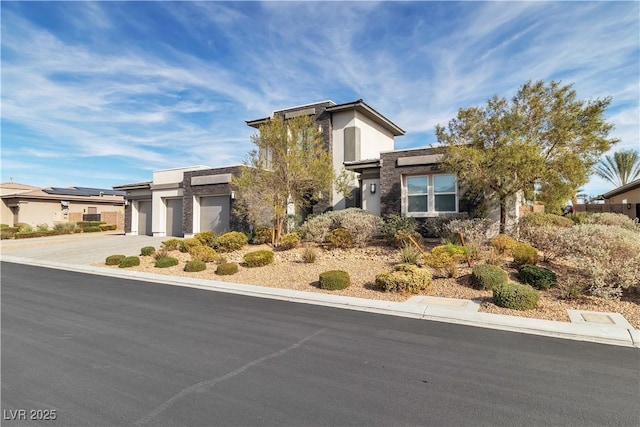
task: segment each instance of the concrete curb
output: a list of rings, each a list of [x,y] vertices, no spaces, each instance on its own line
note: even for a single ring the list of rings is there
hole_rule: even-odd
[[[202,279],[171,276],[166,275],[72,264],[1,255],[0,261],[106,276],[179,286],[183,286],[242,295],[376,313],[417,319],[421,319],[544,336],[622,346],[640,348],[640,330],[632,328],[599,324],[561,322],[462,310],[434,305],[425,305],[359,298],[277,288],[272,288]]]

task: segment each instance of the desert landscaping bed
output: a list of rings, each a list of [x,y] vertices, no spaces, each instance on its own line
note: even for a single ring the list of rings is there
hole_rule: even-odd
[[[204,271],[188,273],[183,271],[185,263],[192,258],[189,254],[171,250],[170,255],[180,261],[178,265],[166,268],[154,268],[155,259],[151,256],[142,256],[140,265],[128,269],[132,270],[153,273],[289,289],[333,294],[379,300],[405,301],[412,296],[380,291],[375,286],[375,275],[389,269],[398,262],[398,250],[382,246],[371,246],[364,248],[326,250],[321,248],[316,248],[317,258],[314,263],[302,263],[302,253],[304,249],[300,247],[287,251],[276,251],[274,263],[263,267],[247,268],[242,263],[244,254],[250,251],[271,248],[266,245],[252,245],[231,253],[225,254],[225,258],[240,265],[238,273],[228,276],[219,276],[214,273],[216,267],[215,263],[209,263]],[[569,322],[567,309],[620,313],[636,328],[640,328],[640,295],[628,296],[619,301],[586,296],[571,300],[562,299],[558,288],[540,292],[540,302],[538,308],[526,311],[520,311],[502,308],[492,304],[492,292],[488,290],[477,290],[468,285],[471,269],[461,264],[458,278],[441,278],[435,277],[430,287],[419,295],[478,300],[482,302],[479,311],[484,312]],[[351,285],[343,290],[327,291],[320,289],[317,285],[319,274],[328,270],[346,270],[351,278]],[[105,266],[108,268],[119,268],[116,266]]]

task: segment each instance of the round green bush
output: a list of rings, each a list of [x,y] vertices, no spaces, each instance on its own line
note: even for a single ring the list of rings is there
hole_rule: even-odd
[[[552,271],[545,268],[533,265],[523,265],[518,267],[517,277],[521,282],[540,290],[546,290],[557,285],[557,275]]]
[[[535,265],[538,263],[539,255],[537,249],[530,245],[525,243],[519,243],[512,248],[512,253],[515,266],[526,265]]]
[[[498,306],[522,311],[537,308],[539,301],[539,294],[536,290],[529,286],[509,283],[494,287],[493,290],[493,302]]]
[[[112,255],[107,257],[105,261],[105,264],[108,265],[118,265],[122,259],[127,258],[125,257],[127,256],[118,254],[119,255]]]
[[[87,233],[96,232],[101,232],[102,230],[100,226],[88,226],[83,228],[83,232]]]
[[[249,267],[258,267],[267,265],[273,263],[274,259],[274,252],[269,250],[260,250],[246,253],[243,258],[248,268]]]
[[[481,264],[483,265],[478,265],[473,268],[471,276],[471,285],[476,289],[492,289],[496,287],[508,283],[508,274],[498,266],[487,264]]]
[[[167,268],[173,266],[175,266],[179,264],[179,260],[177,258],[171,257],[161,257],[156,260],[155,265],[156,268]]]
[[[195,238],[186,238],[182,240],[181,240],[178,246],[179,251],[184,253],[188,253],[189,252],[191,248],[203,245],[201,241],[199,239]]]
[[[412,264],[399,264],[394,267],[394,271],[390,272],[383,272],[377,275],[375,281],[376,285],[382,290],[388,292],[411,293],[417,293],[429,287],[432,281],[432,277],[430,273],[427,269],[420,268]]]
[[[202,231],[204,232],[199,232],[194,235],[194,239],[195,238],[200,241],[202,245],[212,247],[215,245],[216,239],[216,234],[212,231]]]
[[[292,233],[287,233],[282,236],[280,240],[280,247],[286,250],[292,249],[296,247],[297,247],[300,242],[300,238],[298,234],[294,232],[290,232]]]
[[[273,230],[273,226],[263,225],[259,225],[255,227],[252,242],[254,244],[261,244],[272,243]]]
[[[328,240],[334,248],[349,248],[353,247],[353,240],[350,231],[345,228],[336,228],[328,233],[327,238]]]
[[[216,276],[217,275],[232,275],[238,272],[238,266],[236,263],[228,262],[227,263],[223,263],[218,265],[215,271]]]
[[[141,256],[150,256],[155,253],[155,247],[151,246],[146,246],[141,248]]]
[[[119,268],[125,268],[135,266],[139,266],[140,264],[140,260],[138,256],[130,256],[124,258],[120,260],[119,265],[118,263]]]
[[[240,249],[248,243],[248,237],[243,233],[234,231],[232,232],[225,233],[218,237],[216,241],[216,249],[221,252],[231,252]]]
[[[197,272],[202,271],[206,269],[206,263],[202,261],[198,260],[191,260],[186,263],[184,269],[185,272]]]
[[[340,270],[332,270],[324,272],[319,275],[319,288],[327,290],[339,290],[344,289],[350,285],[350,278],[348,273],[344,271]]]
[[[212,248],[208,246],[194,246],[189,249],[189,253],[193,260],[199,260],[205,262],[218,262],[221,258],[219,254]]]
[[[168,251],[176,250],[180,247],[181,239],[173,238],[162,242],[162,248]]]

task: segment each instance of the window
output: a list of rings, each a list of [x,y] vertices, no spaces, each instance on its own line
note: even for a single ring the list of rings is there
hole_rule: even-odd
[[[416,177],[407,177],[407,200],[408,198],[407,209],[408,212],[428,212],[428,176],[418,176]]]
[[[433,175],[413,176],[407,176],[404,181],[405,193],[405,198],[402,203],[403,207],[403,212],[409,216],[436,216],[442,213],[457,212],[458,208],[457,191],[457,183],[454,175],[448,174],[437,174]]]

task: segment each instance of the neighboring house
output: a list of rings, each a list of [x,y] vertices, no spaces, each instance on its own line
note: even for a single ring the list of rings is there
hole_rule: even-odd
[[[586,211],[595,212],[608,212],[621,213],[633,218],[640,218],[640,179],[638,179],[601,195],[597,199],[604,200],[604,204],[591,204],[583,205]]]
[[[320,131],[327,151],[332,155],[334,172],[339,175],[344,169],[353,172],[353,190],[349,199],[334,189],[307,213],[317,214],[330,210],[358,207],[377,215],[383,215],[395,212],[422,220],[433,217],[464,216],[476,209],[479,200],[469,200],[463,189],[459,188],[456,176],[440,168],[443,148],[428,148],[394,151],[394,138],[405,134],[402,129],[361,100],[343,104],[326,101],[278,110],[268,117],[246,121],[247,125],[256,128],[276,117],[287,119],[302,115],[312,116]],[[199,231],[212,230],[219,232],[240,228],[239,219],[234,217],[233,210],[236,189],[231,184],[232,176],[238,174],[243,165],[214,168],[198,166],[153,172],[153,181],[117,186],[113,189],[126,192],[125,230],[127,234],[145,234],[157,236],[191,236]],[[518,200],[514,200],[508,216],[511,223],[518,219]],[[498,223],[500,209],[495,205],[489,207],[487,215]]]
[[[60,187],[42,188],[11,182],[0,184],[0,196],[2,200],[0,208],[1,223],[11,225],[23,223],[33,226],[44,224],[52,226],[58,223],[78,222],[84,220],[98,220],[117,225],[120,230],[124,225],[124,193],[108,189],[103,189],[80,187],[58,188]]]

